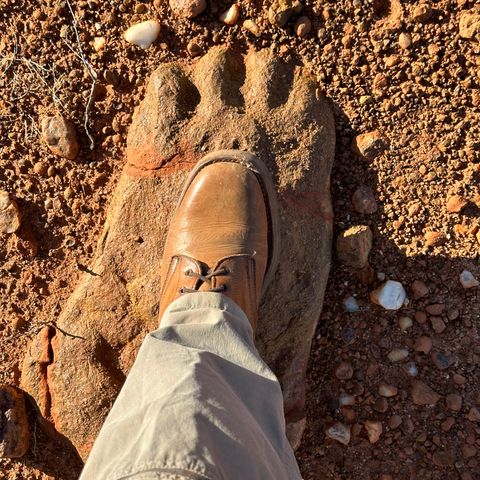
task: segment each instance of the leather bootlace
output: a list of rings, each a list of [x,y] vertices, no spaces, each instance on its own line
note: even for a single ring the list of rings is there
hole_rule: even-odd
[[[205,275],[194,272],[193,270],[189,269],[184,272],[186,276],[198,278],[196,279],[202,282],[197,287],[206,282],[211,285],[212,283],[211,279],[217,276],[225,275],[229,273],[228,269],[224,267],[210,272]],[[191,288],[183,286],[179,290],[181,294],[188,293],[195,293],[199,291],[198,288]],[[226,290],[226,286],[227,285],[223,284],[217,287],[213,287],[204,291],[211,292],[222,292]]]

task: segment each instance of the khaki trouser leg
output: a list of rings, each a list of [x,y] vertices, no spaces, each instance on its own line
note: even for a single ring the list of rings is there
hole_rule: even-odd
[[[244,313],[232,300],[222,294],[205,292],[184,295],[169,306],[163,317],[160,328],[146,336],[135,363],[98,437],[82,474],[81,480],[124,479],[297,480],[301,478],[293,452],[286,438],[281,389],[275,376],[260,357],[254,345],[252,329]]]

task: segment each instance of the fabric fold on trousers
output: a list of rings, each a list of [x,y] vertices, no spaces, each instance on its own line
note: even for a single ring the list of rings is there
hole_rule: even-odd
[[[80,478],[84,480],[153,479],[244,480],[296,480],[301,478],[293,452],[286,437],[282,394],[278,380],[259,355],[254,345],[252,328],[244,313],[233,300],[219,293],[199,292],[182,296],[170,305],[162,318],[161,327],[146,337],[130,373],[97,439]]]

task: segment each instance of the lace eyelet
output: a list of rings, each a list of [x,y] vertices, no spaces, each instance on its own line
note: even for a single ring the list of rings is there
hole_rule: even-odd
[[[192,272],[192,270],[190,269],[188,269],[184,271],[185,276],[189,276],[187,277],[191,276]]]
[[[185,292],[184,287],[182,287],[179,289],[179,293],[181,294],[184,294]]]

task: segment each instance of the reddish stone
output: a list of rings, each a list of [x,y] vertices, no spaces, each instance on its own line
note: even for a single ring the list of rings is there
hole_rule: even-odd
[[[432,456],[432,461],[436,466],[443,467],[452,466],[455,462],[456,459],[453,451],[443,450],[445,451],[436,451]]]
[[[378,129],[373,131],[356,136],[352,144],[352,151],[357,154],[367,159],[372,160],[376,157],[384,152],[388,147],[388,142],[387,138],[382,135]]]
[[[451,213],[460,213],[468,204],[468,200],[467,200],[461,196],[457,195],[453,195],[447,200],[446,207],[448,212]]]
[[[417,311],[415,314],[415,319],[418,323],[423,324],[427,321],[427,317],[426,313],[421,311]]]
[[[377,212],[377,205],[375,197],[372,189],[364,185],[357,188],[353,194],[352,198],[352,202],[354,210],[359,213],[370,214]]]
[[[446,396],[445,400],[447,408],[448,408],[453,411],[460,411],[462,407],[462,403],[463,401],[461,396],[457,394],[450,394]]]
[[[445,234],[441,232],[430,231],[425,233],[425,243],[427,247],[433,247],[440,246],[445,244],[447,239],[446,238]]]
[[[430,387],[424,383],[419,380],[415,380],[412,382],[411,393],[412,399],[414,404],[419,405],[435,405],[441,397]]]
[[[440,303],[436,304],[432,304],[427,306],[426,309],[427,313],[431,315],[439,316],[440,315],[444,312],[445,308],[445,304],[441,304]]]
[[[413,299],[417,299],[421,298],[425,296],[429,293],[429,289],[428,288],[424,282],[420,280],[416,280],[411,284],[411,288],[413,295]]]
[[[429,353],[432,348],[432,341],[430,337],[424,336],[420,336],[415,340],[415,344],[414,347],[415,351],[421,352],[426,354]]]
[[[446,328],[446,326],[444,322],[441,317],[431,317],[430,320],[433,330],[437,333],[442,333]]]
[[[341,362],[337,367],[335,371],[335,375],[337,379],[343,380],[347,380],[352,378],[353,374],[353,368],[350,363],[346,362]]]

